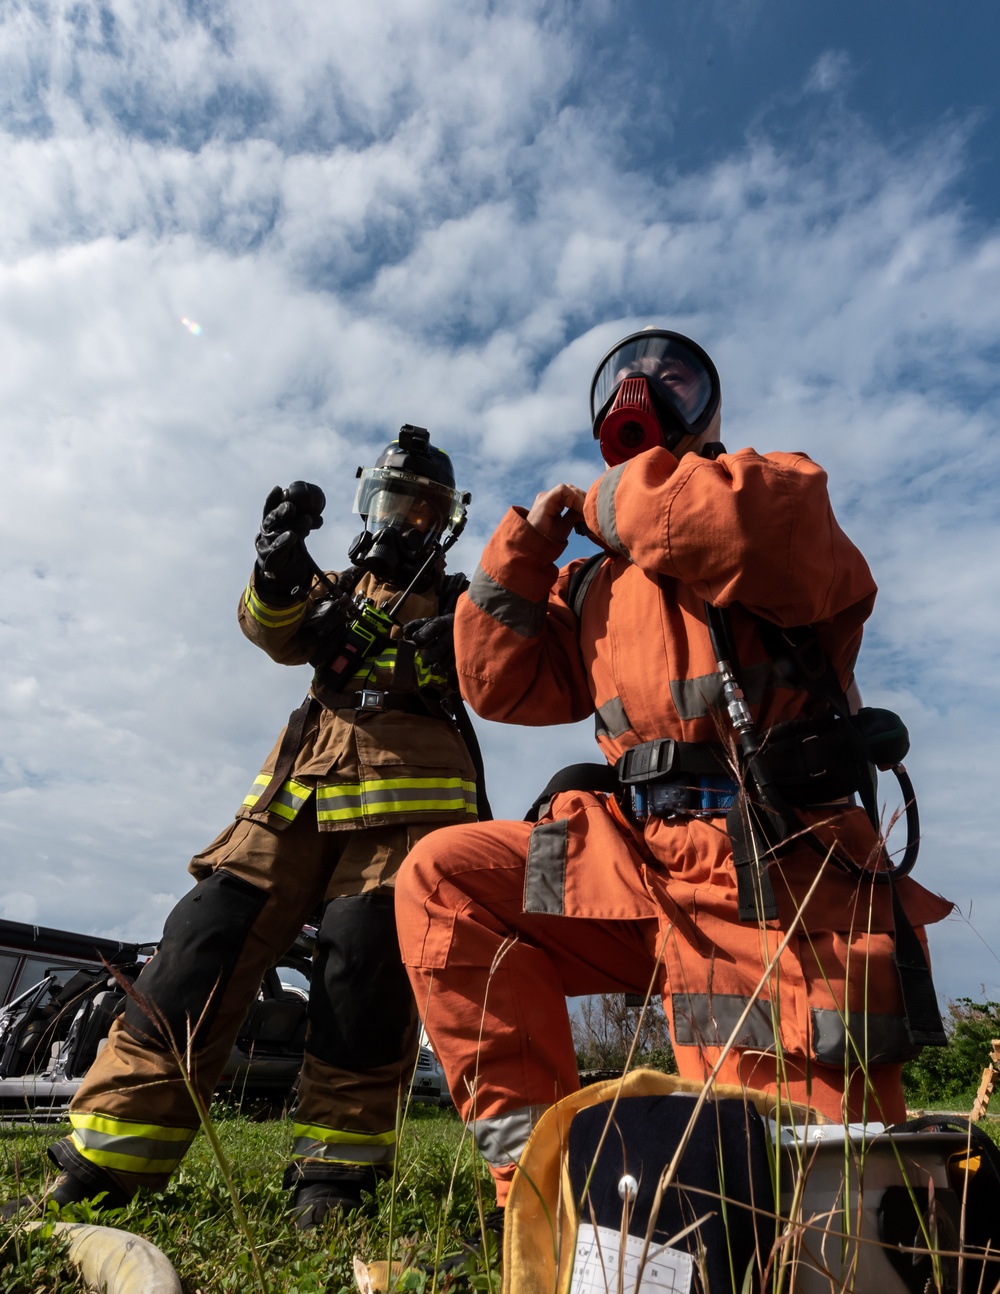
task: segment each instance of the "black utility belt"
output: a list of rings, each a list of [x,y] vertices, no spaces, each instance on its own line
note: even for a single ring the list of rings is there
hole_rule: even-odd
[[[826,804],[846,798],[859,789],[869,770],[858,754],[857,739],[844,721],[832,716],[777,724],[766,733],[751,766],[751,794],[773,788],[786,803],[798,807]],[[681,742],[662,737],[627,750],[615,768],[636,820],[680,814],[725,813],[740,790],[732,775],[734,755],[721,744]]]
[[[427,717],[429,712],[427,707],[415,693],[396,693],[374,688],[363,688],[356,691],[337,693],[318,689],[317,696],[323,706],[330,710],[351,709],[361,713],[377,713],[389,711],[400,711],[411,714]]]

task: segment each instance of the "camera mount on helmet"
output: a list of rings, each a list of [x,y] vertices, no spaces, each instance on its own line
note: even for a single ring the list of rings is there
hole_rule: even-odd
[[[649,328],[631,334],[611,348],[598,365],[591,384],[590,407],[594,438],[599,439],[602,455],[609,466],[617,465],[657,445],[673,450],[686,438],[699,436],[717,416],[721,398],[720,382],[714,363],[703,349],[684,335],[664,329]]]
[[[445,452],[431,445],[428,430],[407,424],[379,456],[374,467],[357,469],[359,484],[352,509],[362,517],[366,528],[353,542],[348,552],[351,562],[372,572],[378,579],[407,584],[433,564],[433,560],[453,544],[464,527],[471,493],[457,491],[451,460]]]

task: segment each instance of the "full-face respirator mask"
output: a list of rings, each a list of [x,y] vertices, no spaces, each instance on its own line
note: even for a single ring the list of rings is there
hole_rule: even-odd
[[[357,468],[358,487],[352,510],[362,517],[366,528],[354,539],[348,553],[350,561],[383,582],[405,585],[418,576],[430,557],[455,540],[464,526],[471,495],[457,491],[450,456],[430,444],[427,430],[407,425],[400,429],[399,437],[384,450],[373,468]],[[427,587],[433,578],[433,562],[420,586]]]
[[[718,416],[721,401],[719,377],[713,361],[701,347],[679,333],[657,329],[647,329],[624,338],[609,351],[598,366],[592,382],[590,400],[593,433],[608,466],[615,466],[658,445],[674,451],[685,439],[700,436]]]

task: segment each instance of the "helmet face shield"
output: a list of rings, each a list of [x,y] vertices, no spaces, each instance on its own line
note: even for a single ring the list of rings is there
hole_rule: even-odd
[[[389,466],[362,469],[352,511],[363,517],[370,532],[390,528],[401,530],[418,530],[421,534],[438,535],[456,528],[465,517],[465,498],[459,491],[425,478]]]
[[[595,439],[599,437],[606,460],[620,462],[650,446],[650,432],[638,436],[635,424],[641,427],[655,419],[662,431],[660,442],[670,449],[686,436],[698,435],[706,427],[719,407],[720,389],[717,371],[708,354],[688,338],[665,330],[648,329],[625,338],[606,355],[596,370],[591,387],[590,407]],[[649,394],[650,414],[625,421],[625,410],[615,407],[623,404],[638,409],[642,399],[641,387]],[[615,415],[608,427],[609,436],[602,433],[602,425],[614,408]],[[618,436],[619,422],[628,429],[624,438]],[[638,395],[630,395],[633,385]]]

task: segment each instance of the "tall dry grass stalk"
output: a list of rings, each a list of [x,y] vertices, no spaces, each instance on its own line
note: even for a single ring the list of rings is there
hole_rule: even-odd
[[[188,1019],[183,1051],[177,1040],[170,1023],[159,1009],[134,987],[132,982],[109,967],[125,993],[155,1026],[159,1036],[149,1040],[167,1047],[175,1063],[210,1148],[212,1156],[225,1183],[232,1205],[237,1228],[245,1241],[260,1294],[269,1294],[269,1285],[254,1234],[241,1201],[232,1170],[209,1112],[207,1104],[194,1080],[194,1042],[212,1004],[218,985],[214,986],[196,1022]]]

